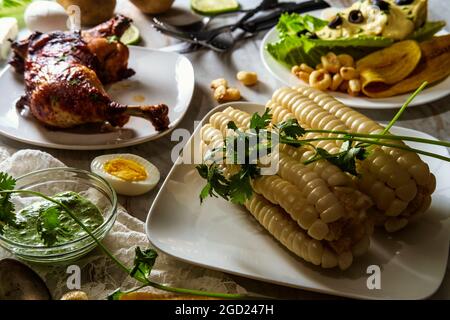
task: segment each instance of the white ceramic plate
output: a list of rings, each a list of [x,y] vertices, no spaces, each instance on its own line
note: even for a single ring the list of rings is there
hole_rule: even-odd
[[[437,189],[433,196],[432,206],[422,219],[398,233],[391,235],[379,231],[373,236],[370,250],[365,256],[357,258],[351,268],[344,272],[336,270],[322,270],[296,257],[276,241],[245,209],[220,199],[210,198],[200,206],[199,193],[205,182],[198,175],[194,165],[182,164],[180,158],[170,172],[159,192],[150,210],[146,223],[146,232],[151,243],[162,251],[181,260],[209,268],[264,281],[319,292],[343,296],[370,299],[420,299],[432,295],[438,288],[444,277],[449,250],[450,204],[450,164],[427,157],[424,158],[437,178]],[[369,290],[366,285],[368,277],[366,272],[369,265],[378,265],[381,269],[381,290]],[[264,106],[245,103],[235,103],[231,105],[251,113],[263,110]],[[426,134],[405,128],[394,127],[392,131],[396,133],[420,137],[433,138]],[[423,149],[439,154],[448,155],[447,149],[437,146],[422,145]],[[224,110],[229,104],[216,107],[205,117],[204,122],[215,112]]]
[[[193,67],[188,59],[178,54],[130,46],[130,54],[129,65],[137,72],[134,76],[121,82],[114,84],[107,89],[112,99],[124,104],[149,104],[166,103],[169,107],[169,118],[171,122],[168,130],[158,133],[153,127],[150,122],[140,118],[133,117],[123,128],[103,133],[96,131],[90,133],[72,130],[68,131],[49,130],[37,121],[26,108],[21,115],[15,107],[16,100],[24,93],[24,85],[22,79],[15,73],[11,67],[6,67],[0,74],[0,134],[19,141],[34,145],[51,148],[83,150],[111,149],[129,146],[149,141],[158,138],[167,133],[179,123],[186,112],[191,100],[195,84]]]
[[[260,56],[265,67],[271,74],[285,85],[292,86],[305,85],[303,81],[292,75],[289,69],[277,61],[270,55],[266,49],[267,44],[275,42],[279,40],[277,29],[273,28],[264,36],[260,48]],[[379,98],[377,99],[365,97],[353,97],[347,94],[339,92],[334,92],[330,91],[329,93],[348,106],[356,108],[379,109],[389,109],[401,107],[408,98],[410,94],[405,94],[387,98]],[[446,79],[427,88],[418,96],[414,100],[409,106],[414,106],[426,104],[444,97],[450,94],[450,77],[447,77]],[[308,13],[319,18],[322,10],[319,10]],[[438,34],[448,34],[444,30]]]

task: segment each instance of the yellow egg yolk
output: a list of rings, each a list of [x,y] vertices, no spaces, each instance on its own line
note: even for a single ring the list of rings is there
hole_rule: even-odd
[[[116,158],[108,161],[104,165],[104,170],[108,173],[123,180],[128,181],[141,181],[147,179],[147,174],[146,170],[143,166],[136,162],[132,160],[124,159],[120,158]]]

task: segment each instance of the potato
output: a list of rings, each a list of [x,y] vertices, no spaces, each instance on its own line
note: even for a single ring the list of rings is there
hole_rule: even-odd
[[[116,0],[58,0],[56,1],[63,6],[67,11],[67,8],[73,5],[79,6],[81,11],[81,24],[85,26],[93,26],[101,23],[109,19],[113,16],[116,4]]]
[[[151,14],[158,14],[163,13],[170,9],[174,1],[175,0],[129,0],[144,13]]]

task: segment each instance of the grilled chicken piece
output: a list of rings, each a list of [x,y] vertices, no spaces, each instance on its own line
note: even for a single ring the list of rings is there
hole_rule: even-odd
[[[161,131],[167,129],[169,124],[168,113],[168,107],[164,104],[149,106],[129,106],[120,104],[111,100],[103,88],[103,84],[115,82],[132,76],[135,72],[127,67],[129,53],[128,48],[117,40],[130,25],[131,20],[120,15],[92,29],[81,32],[53,32],[44,34],[37,32],[33,33],[28,39],[13,44],[14,55],[10,63],[18,73],[24,74],[26,93],[17,103],[18,107],[28,106],[34,116],[48,127],[57,128],[69,128],[88,123],[108,122],[112,125],[121,127],[126,124],[131,116],[143,117],[151,121],[156,130]]]

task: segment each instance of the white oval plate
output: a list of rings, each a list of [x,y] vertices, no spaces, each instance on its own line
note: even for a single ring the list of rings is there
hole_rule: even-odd
[[[35,119],[27,109],[19,113],[15,106],[17,99],[24,94],[24,87],[23,80],[15,73],[11,67],[6,67],[0,74],[0,134],[25,143],[50,148],[80,150],[90,150],[113,149],[139,144],[156,139],[166,134],[180,122],[187,110],[193,94],[195,82],[193,68],[191,62],[183,56],[175,53],[165,52],[138,47],[130,46],[130,53],[129,66],[137,72],[133,77],[109,86],[107,90],[112,99],[121,103],[133,105],[140,104],[150,105],[160,103],[166,103],[169,107],[169,116],[170,122],[169,129],[163,132],[157,132],[149,121],[134,117],[122,128],[102,133],[95,131],[90,133],[73,130],[51,130],[45,127]]]
[[[260,56],[265,67],[273,76],[284,84],[290,86],[307,85],[292,74],[290,70],[272,57],[265,48],[267,44],[275,42],[279,40],[277,29],[273,28],[263,38],[260,48]],[[387,98],[383,98],[353,97],[347,94],[339,92],[331,92],[328,93],[338,99],[346,105],[355,108],[378,109],[385,109],[400,108],[411,94],[405,94]],[[444,97],[450,94],[450,77],[447,77],[446,79],[425,89],[422,93],[413,100],[409,107],[426,104]],[[308,13],[319,18],[322,10],[318,10]],[[448,34],[445,30],[438,33],[441,34]]]
[[[180,157],[171,170],[160,190],[150,210],[146,223],[146,233],[152,244],[165,253],[178,259],[201,266],[255,279],[312,291],[342,296],[369,299],[422,299],[431,295],[439,288],[445,273],[449,251],[450,205],[449,191],[450,187],[450,164],[433,158],[424,157],[437,179],[437,188],[433,196],[433,203],[428,211],[420,220],[398,233],[389,235],[379,230],[373,237],[369,252],[362,257],[357,258],[351,268],[343,272],[336,270],[325,270],[315,267],[292,254],[275,240],[244,208],[216,198],[209,198],[200,206],[199,193],[206,182],[199,177],[194,165],[182,164]],[[366,285],[368,277],[367,268],[371,265],[378,265],[381,269],[381,290],[369,290]],[[213,113],[220,111],[231,105],[251,113],[264,111],[264,106],[247,103],[234,103],[216,107],[206,115],[202,123],[206,122]],[[391,132],[402,134],[433,139],[431,136],[414,130],[394,127]],[[441,146],[420,145],[424,150],[448,156],[447,150]],[[418,147],[416,143],[411,143],[411,147]]]

